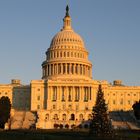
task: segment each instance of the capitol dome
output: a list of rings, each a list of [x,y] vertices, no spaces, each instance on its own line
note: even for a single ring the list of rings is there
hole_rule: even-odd
[[[63,26],[61,30],[54,36],[50,44],[50,46],[46,52],[46,59],[42,64],[43,74],[42,79],[78,79],[91,79],[92,77],[92,65],[90,61],[88,59],[88,52],[84,46],[84,42],[80,35],[74,32],[71,25],[71,18],[69,14],[69,8],[67,5],[66,9],[66,13],[65,16],[63,20]]]
[[[51,43],[50,47],[52,47],[58,45],[65,44],[66,43],[74,45],[80,45],[80,47],[84,47],[84,43],[82,38],[81,38],[79,34],[75,33],[72,29],[70,30],[63,29],[55,35],[52,40]]]

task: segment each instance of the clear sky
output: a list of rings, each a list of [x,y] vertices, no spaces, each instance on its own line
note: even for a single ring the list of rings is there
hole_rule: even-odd
[[[61,28],[63,24],[62,20],[65,14],[65,8],[67,3],[69,3],[70,10],[70,14],[72,19],[72,25],[74,29],[77,33],[81,35],[85,42],[86,47],[89,52],[89,58],[93,64],[93,79],[102,80],[106,80],[111,82],[115,79],[121,79],[124,84],[131,85],[140,85],[140,0],[68,0],[45,0],[0,0],[0,83],[10,83],[10,80],[13,78],[21,79],[23,84],[29,84],[32,79],[40,79],[42,74],[41,67],[42,62],[45,60],[45,52],[49,46],[52,38]]]

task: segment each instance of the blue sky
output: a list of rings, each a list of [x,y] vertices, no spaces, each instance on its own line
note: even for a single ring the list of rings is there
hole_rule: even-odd
[[[93,64],[93,79],[102,80],[106,80],[111,82],[115,79],[121,79],[125,85],[140,85],[140,7],[140,0],[69,0],[70,12],[72,20],[72,25],[74,29],[77,33],[81,35],[85,42],[86,47],[89,52],[89,58]],[[45,52],[49,46],[52,38],[61,28],[63,24],[62,20],[65,14],[65,8],[68,0],[0,0],[0,83],[9,83],[11,79],[16,78],[21,79],[23,84],[29,84],[32,79],[40,79],[42,73],[41,68],[41,64],[45,59]]]

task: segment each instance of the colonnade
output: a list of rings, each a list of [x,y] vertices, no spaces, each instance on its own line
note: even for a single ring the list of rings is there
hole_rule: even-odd
[[[91,100],[92,100],[92,87],[88,86],[90,87],[86,86],[49,86],[48,91],[48,100],[54,101],[69,102],[77,102],[81,101],[83,102],[87,102]]]
[[[74,74],[81,75],[85,76],[92,77],[92,71],[91,66],[86,65],[82,64],[70,63],[57,63],[53,64],[48,64],[44,66],[43,67],[43,77],[54,75],[63,74]]]

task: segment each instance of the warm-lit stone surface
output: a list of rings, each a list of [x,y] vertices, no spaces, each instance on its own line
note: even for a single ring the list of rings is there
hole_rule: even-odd
[[[70,128],[74,125],[78,125],[82,123],[87,123],[88,125],[91,117],[92,108],[95,103],[98,85],[101,84],[104,92],[104,96],[107,104],[108,104],[109,111],[122,110],[132,110],[132,106],[134,102],[140,100],[140,86],[126,86],[122,84],[121,80],[115,80],[113,84],[111,84],[106,81],[102,81],[94,80],[94,77],[92,77],[92,65],[88,58],[88,52],[85,47],[83,39],[72,29],[71,22],[71,17],[67,8],[66,14],[63,20],[63,26],[61,30],[54,36],[51,42],[49,47],[46,52],[46,60],[42,64],[42,80],[32,80],[30,85],[22,85],[19,80],[12,80],[11,84],[7,85],[0,85],[0,97],[4,96],[8,96],[12,104],[12,108],[16,110],[25,110],[36,111],[38,115],[37,128],[43,128],[45,129],[50,128],[54,128],[54,124],[63,124],[64,128],[66,124]]]

